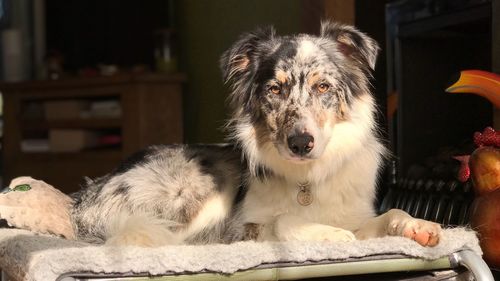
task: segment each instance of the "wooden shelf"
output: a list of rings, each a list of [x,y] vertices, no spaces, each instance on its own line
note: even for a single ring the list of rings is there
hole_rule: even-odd
[[[154,144],[163,144],[182,143],[183,139],[181,83],[186,79],[183,75],[150,74],[137,75],[133,74],[121,74],[110,77],[77,78],[54,81],[35,81],[16,83],[0,83],[0,87],[4,100],[4,129],[6,133],[3,139],[3,175],[6,183],[16,177],[26,175],[43,180],[67,193],[78,190],[80,181],[86,176],[93,178],[102,176],[116,168],[124,158],[146,146]],[[121,145],[103,147],[75,152],[27,152],[21,150],[23,140],[40,137],[50,137],[52,129],[70,129],[97,132],[109,130],[121,136]],[[41,109],[46,102],[83,100],[90,102],[99,101],[110,98],[119,101],[122,115],[118,118],[80,118],[76,114],[73,119],[46,120],[47,112],[43,110],[28,112],[38,105]],[[56,110],[53,118],[61,118],[64,114]],[[30,113],[41,115],[37,118],[27,119]],[[58,140],[65,144],[72,140],[59,138]],[[34,103],[33,107],[28,107],[29,103]]]
[[[168,75],[157,73],[146,73],[140,74],[120,73],[112,76],[84,77],[73,77],[57,80],[36,80],[28,82],[0,82],[0,89],[7,91],[29,91],[35,95],[46,95],[47,91],[52,92],[55,90],[65,90],[84,89],[88,88],[121,86],[125,84],[150,83],[175,84],[179,84],[186,81],[186,76],[180,73]],[[33,92],[34,88],[38,91]]]
[[[114,149],[112,148],[104,148],[100,149],[87,150],[76,152],[22,152],[19,154],[21,161],[49,161],[53,160],[64,161],[69,160],[73,161],[100,160],[98,161],[106,160],[110,160],[113,162],[120,161],[122,158],[122,154],[119,148]]]
[[[24,120],[20,123],[23,130],[37,130],[60,129],[117,129],[121,128],[122,124],[122,120],[119,118],[91,118],[85,119],[80,119],[56,120],[47,120],[43,121],[37,120]]]

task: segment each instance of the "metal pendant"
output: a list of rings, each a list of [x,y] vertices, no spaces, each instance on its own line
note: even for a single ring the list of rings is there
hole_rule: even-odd
[[[304,182],[306,183],[298,183],[299,191],[297,195],[297,201],[300,205],[305,206],[307,206],[311,204],[313,200],[312,194],[310,188],[310,183],[308,182]]]

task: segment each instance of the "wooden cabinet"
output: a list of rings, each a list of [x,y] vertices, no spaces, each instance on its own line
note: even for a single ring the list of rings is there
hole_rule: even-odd
[[[181,84],[185,81],[184,75],[172,75],[152,74],[130,75],[122,74],[110,77],[83,78],[54,81],[38,81],[18,83],[1,83],[0,88],[4,101],[3,174],[5,183],[18,176],[27,175],[44,180],[67,193],[78,190],[84,176],[94,177],[101,176],[111,171],[119,162],[132,153],[148,145],[160,144],[183,143],[182,104]],[[93,110],[103,104],[116,105],[119,109],[111,114],[106,110]],[[92,136],[92,141],[78,148],[74,146],[81,136]],[[42,144],[38,147],[32,145],[37,141]]]

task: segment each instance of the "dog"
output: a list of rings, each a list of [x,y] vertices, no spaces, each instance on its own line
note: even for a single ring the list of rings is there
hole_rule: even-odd
[[[149,147],[132,156],[109,174],[95,179],[87,179],[82,189],[73,195],[72,222],[78,239],[91,242],[121,245],[151,246],[181,244],[229,243],[244,240],[267,241],[348,241],[393,235],[409,237],[425,247],[439,244],[441,233],[440,224],[414,218],[399,209],[378,216],[374,204],[378,174],[387,153],[380,139],[374,116],[376,109],[370,82],[379,48],[374,40],[354,27],[327,21],[322,23],[320,35],[278,36],[272,27],[263,28],[244,34],[223,54],[220,62],[224,81],[230,89],[229,104],[233,114],[227,125],[231,144],[205,145],[158,145]]]

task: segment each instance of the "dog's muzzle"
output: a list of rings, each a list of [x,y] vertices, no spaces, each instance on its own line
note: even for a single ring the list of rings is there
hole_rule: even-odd
[[[314,137],[311,135],[307,133],[302,133],[298,134],[292,135],[287,138],[288,146],[291,152],[297,156],[304,156],[310,153],[314,147]]]

